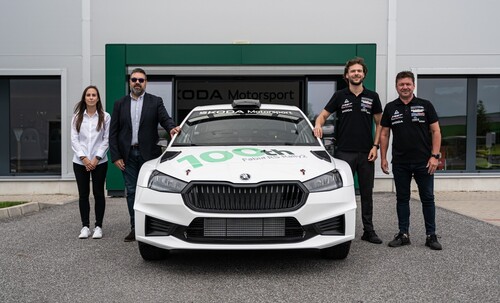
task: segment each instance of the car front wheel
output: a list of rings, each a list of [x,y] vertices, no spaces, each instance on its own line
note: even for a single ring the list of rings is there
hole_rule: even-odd
[[[144,260],[149,261],[153,261],[162,260],[166,259],[170,251],[156,247],[142,242],[138,242],[139,250],[141,255]]]
[[[323,249],[320,250],[322,257],[328,259],[333,259],[337,260],[344,259],[348,256],[350,250],[351,242],[352,241],[349,241],[335,246]]]

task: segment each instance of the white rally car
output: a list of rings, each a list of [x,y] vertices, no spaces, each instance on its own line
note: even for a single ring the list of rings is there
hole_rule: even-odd
[[[288,249],[319,249],[325,258],[342,259],[348,256],[351,242],[355,236],[356,205],[354,184],[351,170],[346,162],[331,157],[320,140],[314,137],[312,126],[308,119],[297,107],[291,106],[260,104],[259,100],[235,100],[232,104],[196,107],[181,124],[181,131],[170,143],[161,157],[147,162],[141,168],[136,193],[135,208],[135,230],[141,256],[146,260],[157,260],[165,258],[170,250],[265,250]]]

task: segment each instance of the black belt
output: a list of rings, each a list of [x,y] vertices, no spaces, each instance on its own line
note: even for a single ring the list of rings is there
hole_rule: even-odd
[[[139,145],[137,144],[133,145],[131,145],[131,148],[134,149],[139,149]]]

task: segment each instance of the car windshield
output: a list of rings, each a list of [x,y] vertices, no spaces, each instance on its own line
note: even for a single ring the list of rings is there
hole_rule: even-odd
[[[182,130],[173,142],[172,146],[212,146],[249,145],[284,145],[307,146],[319,146],[318,140],[314,137],[312,129],[309,123],[299,111],[285,110],[217,110],[213,111],[196,111],[191,114],[183,125]]]

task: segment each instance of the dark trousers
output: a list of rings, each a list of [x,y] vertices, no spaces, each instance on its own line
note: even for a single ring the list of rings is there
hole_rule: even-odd
[[[370,232],[374,230],[372,219],[373,213],[373,197],[374,175],[374,162],[368,160],[368,153],[356,152],[348,152],[338,151],[334,154],[336,158],[346,161],[351,168],[353,176],[357,171],[360,197],[361,199],[361,214],[364,231]]]
[[[95,216],[96,220],[95,225],[102,228],[103,219],[105,211],[105,192],[104,187],[108,166],[108,162],[99,164],[93,171],[87,171],[84,165],[73,163],[73,168],[76,178],[79,195],[79,208],[82,222],[82,226],[90,226],[89,222],[90,206],[89,198],[90,192],[90,179],[92,179],[92,189],[95,202]]]
[[[127,162],[125,165],[125,170],[122,172],[124,180],[126,192],[126,197],[127,203],[130,219],[131,228],[134,229],[135,228],[135,224],[134,203],[135,199],[136,187],[141,166],[143,165],[145,161],[141,156],[139,148],[131,148]]]
[[[428,173],[427,162],[416,164],[392,164],[394,178],[396,190],[397,204],[397,213],[399,225],[399,229],[401,233],[409,234],[410,216],[410,208],[409,204],[411,193],[411,179],[414,178],[418,187],[419,194],[422,205],[422,209],[425,223],[426,234],[429,235],[435,234],[436,225],[435,222],[435,214],[434,187],[434,176]]]

